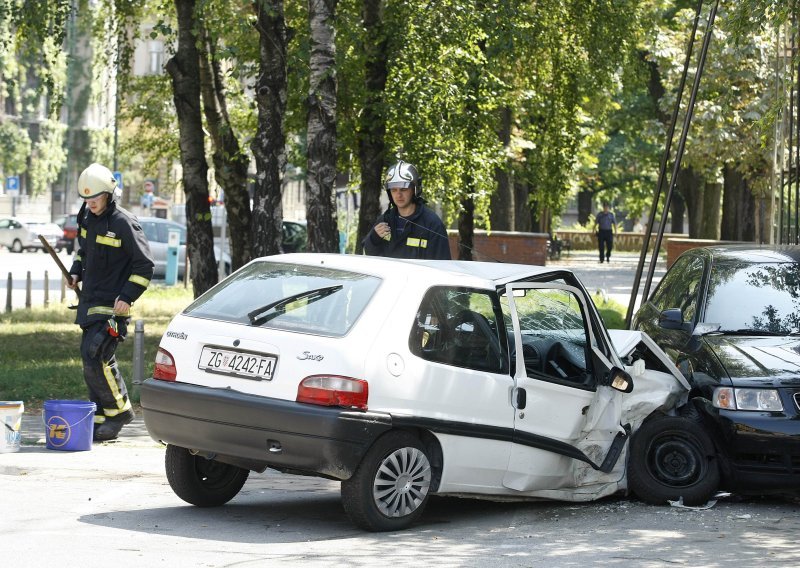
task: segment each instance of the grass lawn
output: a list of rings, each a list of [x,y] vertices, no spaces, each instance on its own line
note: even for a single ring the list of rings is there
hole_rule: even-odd
[[[87,399],[80,355],[80,328],[74,324],[75,312],[56,302],[47,307],[16,310],[0,315],[0,400],[22,400],[29,408],[40,408],[44,400],[61,399]],[[132,377],[134,322],[140,319],[144,321],[145,365],[145,378],[152,375],[154,359],[159,342],[170,319],[192,301],[192,290],[181,286],[171,287],[153,285],[135,305],[127,340],[118,346],[117,359],[132,396],[132,401],[138,403],[130,383]]]
[[[45,400],[62,399],[87,399],[79,349],[81,330],[74,323],[75,312],[63,304],[56,303],[47,308],[22,309],[0,315],[0,400],[22,400],[28,408],[40,408]],[[127,340],[117,348],[117,359],[134,403],[138,403],[137,394],[131,386],[133,359],[133,322],[139,319],[144,320],[145,366],[144,379],[152,376],[154,358],[161,338],[170,319],[192,301],[192,290],[181,287],[156,286],[150,288],[136,304]],[[614,301],[594,296],[594,300],[607,327],[617,329],[624,328],[625,307]]]

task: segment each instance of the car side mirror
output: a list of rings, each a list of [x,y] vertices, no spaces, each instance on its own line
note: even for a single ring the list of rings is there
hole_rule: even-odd
[[[634,386],[632,377],[625,371],[617,367],[613,367],[609,372],[608,376],[609,386],[621,392],[626,393],[632,392]]]
[[[683,317],[682,310],[678,308],[670,308],[662,311],[659,315],[658,326],[664,329],[679,330],[691,332],[692,328],[691,322],[684,322]]]

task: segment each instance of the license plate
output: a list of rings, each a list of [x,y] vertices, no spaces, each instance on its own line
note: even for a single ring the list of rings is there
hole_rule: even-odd
[[[233,351],[210,346],[204,346],[199,360],[198,367],[204,370],[260,380],[272,380],[277,362],[277,357],[273,356]]]

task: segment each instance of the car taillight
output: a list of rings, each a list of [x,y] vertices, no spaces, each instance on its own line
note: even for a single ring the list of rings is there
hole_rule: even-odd
[[[363,380],[340,376],[322,375],[312,375],[302,380],[299,386],[296,401],[306,403],[325,406],[336,406],[366,410],[368,401],[368,383]]]
[[[177,374],[177,369],[175,365],[173,356],[167,351],[159,347],[158,351],[155,358],[155,363],[153,375],[153,378],[168,381],[175,381]]]

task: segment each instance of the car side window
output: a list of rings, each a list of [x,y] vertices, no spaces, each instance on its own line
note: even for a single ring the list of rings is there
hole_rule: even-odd
[[[588,389],[594,389],[597,383],[592,372],[586,323],[581,302],[572,291],[555,288],[518,290],[519,295],[515,295],[514,302],[519,320],[525,369],[527,377]],[[507,299],[505,295],[501,299],[504,311],[509,311]],[[519,350],[513,348],[512,361]],[[513,337],[513,329],[508,332]]]
[[[696,315],[697,299],[703,274],[704,264],[702,258],[694,257],[684,257],[678,259],[668,271],[660,283],[652,298],[652,303],[660,311],[672,308],[678,308],[682,310],[684,321],[692,321]]]
[[[493,298],[497,297],[489,291],[446,287],[434,287],[427,292],[420,306],[410,335],[409,346],[412,353],[424,359],[449,365],[497,373],[508,373],[508,368],[504,336],[501,341],[502,328],[499,324]]]

